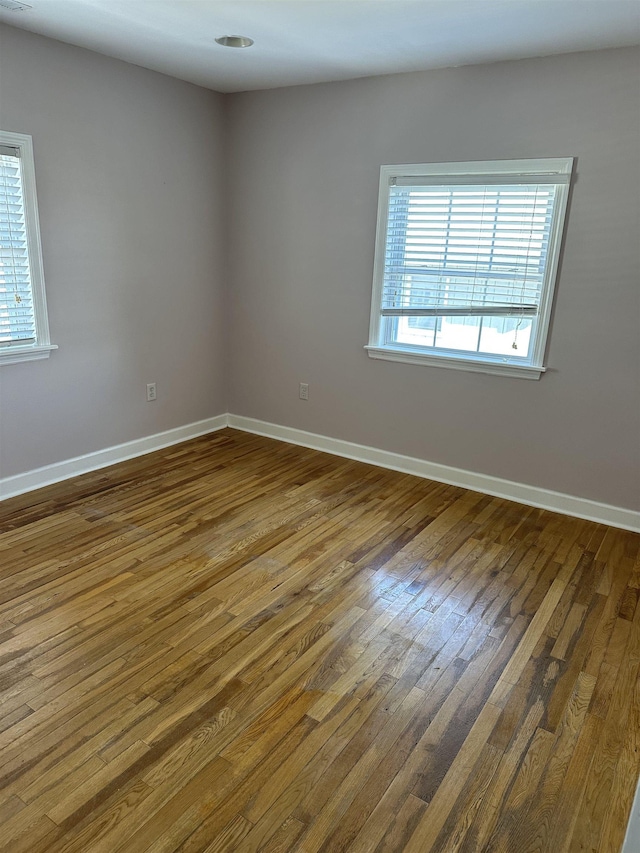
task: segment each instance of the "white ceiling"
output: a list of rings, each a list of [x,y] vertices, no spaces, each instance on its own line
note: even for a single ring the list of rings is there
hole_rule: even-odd
[[[0,21],[224,92],[250,90],[432,68],[636,44],[640,43],[640,0],[261,0],[222,2],[215,0],[25,0],[33,9],[13,12],[0,8]],[[228,34],[250,36],[256,44],[248,49],[222,48],[214,42],[215,37]]]

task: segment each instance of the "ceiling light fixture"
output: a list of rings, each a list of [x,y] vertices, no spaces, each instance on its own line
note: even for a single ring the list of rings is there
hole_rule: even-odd
[[[0,7],[4,8],[11,11],[24,11],[28,10],[32,8],[31,6],[24,3],[18,2],[15,0],[0,0]]]
[[[251,46],[255,43],[251,38],[235,35],[229,35],[227,36],[222,36],[215,39],[216,43],[226,47],[239,48],[246,48]]]

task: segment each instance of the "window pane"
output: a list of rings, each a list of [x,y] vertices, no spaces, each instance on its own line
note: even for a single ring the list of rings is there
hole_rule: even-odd
[[[440,326],[435,338],[435,347],[473,352],[478,352],[479,335],[482,317],[442,317]]]
[[[436,329],[440,324],[442,318],[430,317],[401,317],[397,319],[397,326],[395,338],[395,342],[415,346],[434,346]]]
[[[494,317],[484,317],[480,338],[480,351],[491,354],[501,355],[524,358],[528,357],[533,323],[532,319],[524,317],[520,318],[510,317],[506,318]]]

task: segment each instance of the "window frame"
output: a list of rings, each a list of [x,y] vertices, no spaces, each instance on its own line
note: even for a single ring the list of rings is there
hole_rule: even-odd
[[[48,320],[38,209],[32,139],[30,135],[0,130],[0,145],[16,148],[20,150],[22,188],[30,282],[32,294],[35,332],[35,341],[29,344],[13,343],[0,343],[0,365],[48,358],[50,353],[58,347],[51,343]]]
[[[546,368],[544,362],[561,251],[566,225],[567,209],[574,164],[574,157],[488,161],[475,161],[420,164],[384,165],[380,167],[380,177],[371,307],[369,341],[365,348],[370,358],[414,364],[419,364],[538,380]],[[434,178],[438,186],[452,186],[464,176],[474,177],[487,176],[487,183],[478,186],[498,185],[501,178],[513,180],[518,177],[525,179],[535,175],[557,177],[556,192],[546,265],[534,340],[531,345],[531,353],[527,361],[510,361],[507,356],[481,354],[473,355],[466,351],[439,349],[385,342],[385,318],[381,313],[383,295],[390,189],[392,179],[421,178]],[[446,178],[453,178],[453,183],[447,185]]]

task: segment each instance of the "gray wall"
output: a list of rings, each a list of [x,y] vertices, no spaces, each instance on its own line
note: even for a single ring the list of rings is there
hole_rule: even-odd
[[[626,507],[639,508],[640,403],[639,162],[638,50],[624,49],[224,96],[114,60],[12,28],[0,28],[0,127],[33,135],[51,333],[60,348],[49,360],[0,367],[0,476],[7,476],[228,411]],[[366,354],[379,164],[570,155],[579,159],[549,350],[549,372],[538,382],[370,360]],[[145,383],[158,382],[158,402],[145,402]],[[310,402],[298,400],[299,381],[310,382]]]
[[[232,412],[629,508],[640,508],[640,399],[638,388],[640,359],[639,204],[640,159],[638,93],[639,51],[621,49],[235,95],[230,100],[231,133],[228,196],[231,211],[230,408]],[[366,356],[379,168],[380,164],[573,155],[578,162],[548,355],[549,371],[539,382],[371,360]],[[298,400],[299,381],[310,383],[310,402]]]
[[[52,341],[60,346],[49,360],[0,366],[0,476],[7,476],[226,412],[221,234],[223,96],[101,55],[7,27],[0,29],[0,127],[33,136],[46,285]],[[145,384],[157,381],[158,400],[146,403]]]

